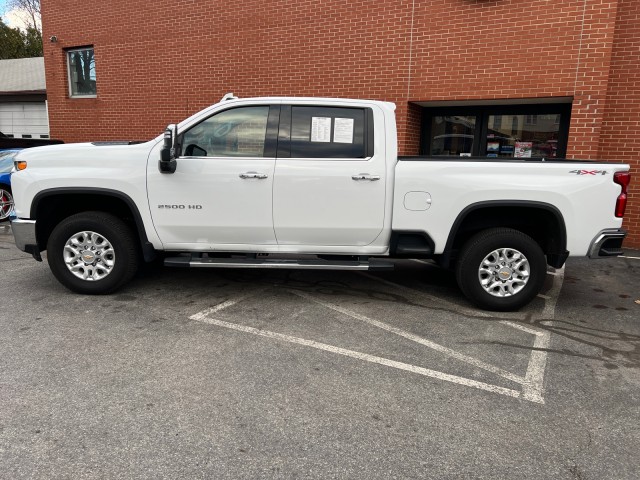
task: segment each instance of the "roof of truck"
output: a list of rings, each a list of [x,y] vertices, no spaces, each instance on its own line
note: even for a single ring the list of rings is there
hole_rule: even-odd
[[[396,107],[395,103],[382,100],[368,99],[341,98],[333,97],[307,97],[285,96],[261,97],[251,97],[241,98],[236,96],[232,93],[226,93],[216,104],[235,101],[256,101],[265,102],[269,101],[284,102],[295,102],[324,103],[338,102],[357,103],[364,102],[369,103],[373,102],[383,104],[394,109]]]

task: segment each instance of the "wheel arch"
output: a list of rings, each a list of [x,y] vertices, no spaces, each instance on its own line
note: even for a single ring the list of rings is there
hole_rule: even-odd
[[[93,187],[64,187],[44,190],[35,195],[31,205],[30,218],[37,219],[36,236],[39,251],[44,250],[51,232],[59,222],[71,215],[85,211],[100,211],[114,214],[128,223],[137,235],[141,251],[146,261],[152,261],[156,254],[153,245],[149,242],[140,212],[135,202],[126,194],[116,190]]]
[[[444,251],[439,260],[441,265],[449,268],[455,260],[459,249],[468,238],[478,232],[489,228],[504,227],[519,230],[533,238],[541,247],[547,257],[548,264],[557,268],[561,267],[568,256],[566,249],[567,243],[566,227],[564,217],[557,207],[546,202],[506,200],[504,201],[484,201],[475,203],[468,206],[459,213],[453,224],[446,243]]]

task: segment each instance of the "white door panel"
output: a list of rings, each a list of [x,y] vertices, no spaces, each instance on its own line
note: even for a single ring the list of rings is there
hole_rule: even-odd
[[[271,200],[275,159],[259,158],[178,158],[176,172],[172,174],[161,174],[157,169],[157,162],[150,162],[148,191],[151,211],[158,235],[164,244],[190,243],[217,244],[276,244],[272,220],[272,204]],[[252,178],[244,178],[248,172]],[[261,178],[253,177],[255,173]]]
[[[277,159],[276,174],[274,185],[274,225],[279,245],[326,245],[363,246],[372,243],[383,229],[385,205],[385,173],[384,162],[379,159],[361,160],[299,159]],[[351,177],[366,174],[379,177],[379,180],[355,180]]]

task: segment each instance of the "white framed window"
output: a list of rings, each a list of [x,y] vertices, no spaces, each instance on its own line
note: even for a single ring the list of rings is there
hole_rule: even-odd
[[[71,49],[66,51],[68,68],[69,90],[70,97],[75,98],[95,98],[97,95],[95,62],[94,51],[93,47],[83,47]]]

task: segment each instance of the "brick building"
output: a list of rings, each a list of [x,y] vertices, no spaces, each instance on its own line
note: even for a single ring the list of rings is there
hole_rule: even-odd
[[[640,122],[640,0],[528,0],[322,0],[246,0],[242,2],[161,0],[152,4],[139,0],[113,0],[94,4],[89,15],[83,2],[42,0],[43,33],[51,135],[69,142],[99,139],[149,138],[158,134],[169,123],[177,122],[231,92],[242,97],[283,95],[369,98],[396,102],[401,154],[472,155],[507,158],[521,151],[526,155],[630,162],[634,176],[624,225],[631,233],[626,245],[640,248],[640,184],[637,134]]]

